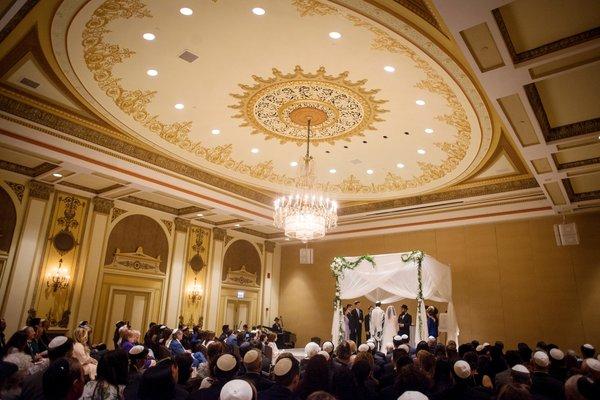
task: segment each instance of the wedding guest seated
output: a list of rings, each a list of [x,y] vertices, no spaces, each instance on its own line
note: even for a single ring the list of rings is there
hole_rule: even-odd
[[[60,358],[50,364],[43,374],[43,399],[48,400],[63,400],[78,399],[82,395],[85,380],[82,367],[78,360],[73,358]]]
[[[258,349],[251,349],[245,353],[243,360],[243,364],[245,368],[245,373],[240,377],[252,383],[258,392],[271,388],[274,382],[262,375],[262,365],[263,355]]]
[[[258,398],[260,400],[297,400],[298,396],[295,394],[300,380],[300,368],[299,363],[290,353],[285,353],[279,357],[273,368],[273,374],[275,383],[270,388],[259,393]]]
[[[86,375],[90,379],[95,379],[97,366],[98,361],[90,356],[90,349],[88,345],[88,332],[85,328],[77,327],[73,333],[73,339],[74,343],[73,348],[73,357],[79,361],[83,369],[85,377]]]
[[[128,382],[128,359],[127,354],[122,350],[113,350],[105,353],[100,359],[98,363],[96,380],[89,381],[85,385],[80,400],[122,400],[125,386]]]
[[[153,367],[148,369],[143,373],[136,399],[142,400],[184,400],[188,398],[188,392],[177,384],[178,374],[177,364],[171,359],[164,359],[159,362]]]

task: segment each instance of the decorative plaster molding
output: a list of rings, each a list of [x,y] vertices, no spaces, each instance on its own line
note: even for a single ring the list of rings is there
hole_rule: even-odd
[[[29,195],[34,198],[42,199],[43,200],[47,200],[50,198],[50,194],[54,191],[53,185],[33,180],[28,182],[29,186]]]
[[[127,212],[127,210],[122,209],[114,207],[112,210],[111,222],[112,222],[121,215]]]
[[[276,245],[276,243],[271,241],[265,241],[264,243],[266,252],[271,253],[273,253],[275,249]]]
[[[93,207],[94,212],[96,212],[104,214],[110,214],[111,210],[114,206],[114,201],[112,200],[107,199],[99,197],[94,197],[92,200],[94,208]]]
[[[220,241],[224,241],[227,233],[226,229],[219,228],[215,227],[212,231],[213,231],[213,239],[216,240]]]
[[[181,218],[180,219],[179,217],[174,219],[175,230],[181,232],[187,232],[190,226],[190,220]]]
[[[25,186],[22,184],[15,183],[13,182],[5,181],[7,185],[11,188],[16,195],[20,203],[22,201],[25,190]]]
[[[162,219],[161,220],[161,221],[167,228],[170,234],[171,232],[172,234],[173,226],[173,221]]]

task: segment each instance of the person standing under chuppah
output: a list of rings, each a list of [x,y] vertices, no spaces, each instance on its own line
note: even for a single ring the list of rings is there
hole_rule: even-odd
[[[439,326],[439,322],[437,309],[433,306],[429,306],[426,311],[427,315],[427,319],[428,335],[437,339],[439,335],[438,326]]]
[[[383,325],[385,314],[381,307],[381,302],[379,301],[375,303],[375,308],[371,312],[370,324],[370,328],[371,338],[375,340],[377,350],[380,350],[381,346],[381,342],[383,333]]]
[[[362,333],[362,324],[364,320],[363,312],[360,308],[360,301],[354,301],[354,307],[350,313],[349,321],[350,331],[350,339],[354,341],[358,347],[361,343]]]
[[[410,327],[412,323],[412,316],[408,312],[408,307],[406,304],[402,304],[400,314],[398,318],[398,335],[402,336],[403,335],[407,335],[410,339]]]
[[[366,336],[367,341],[370,337],[370,325],[371,311],[373,310],[373,306],[369,306],[369,307],[366,314],[364,318],[364,324]]]

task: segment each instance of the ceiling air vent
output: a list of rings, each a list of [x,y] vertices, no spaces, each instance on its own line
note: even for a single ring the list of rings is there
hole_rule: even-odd
[[[354,159],[349,162],[355,165],[359,165],[358,164],[362,163],[362,161],[358,159]]]
[[[179,58],[189,63],[191,63],[195,61],[198,57],[198,56],[193,53],[189,51],[185,50],[184,52],[179,55]]]
[[[24,85],[34,89],[38,88],[40,85],[39,83],[25,77],[21,79],[20,82],[21,83]]]

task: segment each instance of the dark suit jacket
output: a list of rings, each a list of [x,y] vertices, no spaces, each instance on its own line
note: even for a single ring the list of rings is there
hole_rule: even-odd
[[[364,315],[361,309],[353,309],[350,314],[349,319],[350,330],[355,330],[360,328],[364,320]]]
[[[398,318],[398,323],[400,324],[404,324],[404,327],[399,327],[399,333],[400,335],[405,334],[410,336],[410,326],[412,323],[412,316],[408,313],[403,314],[405,315],[400,315]]]
[[[561,400],[565,399],[564,386],[562,382],[555,378],[544,372],[534,372],[532,375],[532,381],[531,392],[534,396],[538,395],[544,398],[549,399]]]

